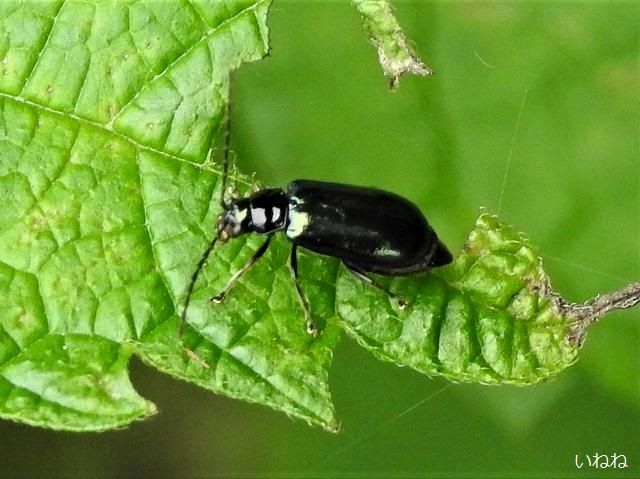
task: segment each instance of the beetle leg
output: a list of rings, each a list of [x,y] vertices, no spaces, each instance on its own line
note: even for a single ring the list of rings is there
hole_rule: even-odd
[[[299,300],[304,311],[306,323],[307,333],[314,337],[319,335],[319,331],[315,323],[311,318],[310,315],[308,302],[301,287],[299,280],[297,262],[297,246],[294,242],[292,245],[289,264],[292,277],[295,285]]]
[[[211,298],[211,302],[218,303],[222,302],[227,293],[233,288],[242,275],[248,271],[264,254],[267,250],[271,240],[272,236],[271,234],[267,236],[265,242],[256,251],[247,263],[231,277],[223,289],[216,295]]]
[[[343,263],[352,274],[364,282],[379,289],[387,294],[391,297],[395,299],[400,309],[404,309],[408,305],[407,301],[403,298],[394,293],[387,287],[381,284],[374,279],[366,275],[364,271],[355,265],[344,262]]]

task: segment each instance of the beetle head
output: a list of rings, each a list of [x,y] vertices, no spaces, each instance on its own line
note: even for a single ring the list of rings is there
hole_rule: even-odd
[[[227,242],[229,239],[234,238],[243,234],[249,232],[247,222],[250,204],[246,198],[234,199],[226,203],[223,211],[218,218],[217,227],[217,233],[219,241],[223,243]]]

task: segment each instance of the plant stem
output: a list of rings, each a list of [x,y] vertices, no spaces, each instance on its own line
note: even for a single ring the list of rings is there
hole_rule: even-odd
[[[562,313],[572,318],[575,322],[573,331],[568,340],[580,346],[584,339],[588,327],[608,313],[617,310],[622,310],[630,308],[640,303],[640,282],[635,282],[630,284],[623,288],[612,292],[597,296],[589,300],[582,304],[570,303],[566,302],[558,296],[555,299],[558,306]]]

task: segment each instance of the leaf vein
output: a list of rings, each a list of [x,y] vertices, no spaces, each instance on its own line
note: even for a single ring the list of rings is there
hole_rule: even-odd
[[[110,128],[106,125],[71,114],[45,106],[20,96],[14,96],[0,91],[0,97],[20,104],[58,116],[74,120],[81,124],[87,125],[102,131],[107,132],[122,140],[127,142],[139,150],[148,152],[175,161],[188,164],[200,170],[207,171],[217,171],[210,163],[201,164],[189,160],[154,148],[140,143],[121,133]],[[251,186],[251,183],[244,178],[236,176],[229,172],[228,178],[238,182],[247,186]]]
[[[25,78],[24,83],[20,92],[18,95],[22,96],[27,86],[38,66],[45,50],[49,43],[61,10],[67,1],[63,0],[60,4],[58,9],[53,16],[51,27],[47,33],[47,37],[43,45],[38,54],[38,57],[34,63],[32,68]]]
[[[242,10],[232,17],[224,21],[212,29],[210,26],[201,37],[195,42],[178,55],[175,59],[167,64],[164,69],[150,79],[147,83],[151,83],[163,77],[179,62],[193,51],[205,41],[229,24],[235,21],[246,13],[254,10],[261,4],[270,0],[257,0],[254,4]],[[121,116],[126,109],[137,100],[140,95],[146,90],[142,87],[121,107],[119,111],[109,123],[111,127]],[[209,25],[205,23],[206,27]]]

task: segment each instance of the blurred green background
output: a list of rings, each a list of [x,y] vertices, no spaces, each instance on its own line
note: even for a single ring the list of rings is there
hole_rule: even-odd
[[[272,54],[268,59],[243,67],[234,78],[233,141],[240,170],[256,173],[265,184],[283,186],[294,178],[312,178],[375,186],[402,194],[419,204],[446,243],[459,251],[482,205],[528,234],[541,251],[554,286],[569,300],[582,301],[640,278],[640,7],[638,3],[458,3],[396,2],[398,19],[435,75],[432,79],[403,77],[398,92],[390,93],[376,61],[375,51],[364,38],[357,14],[347,1],[274,1],[270,17]],[[155,476],[188,477],[640,477],[640,309],[608,316],[591,329],[578,364],[547,384],[526,388],[452,384],[378,361],[345,337],[335,353],[331,384],[343,430],[335,436],[264,408],[217,396],[159,374],[134,361],[131,372],[138,391],[158,404],[160,415],[121,431],[76,436],[2,422],[2,477],[30,477],[41,473],[69,477]],[[576,469],[574,455],[625,453],[629,467],[623,470]]]

